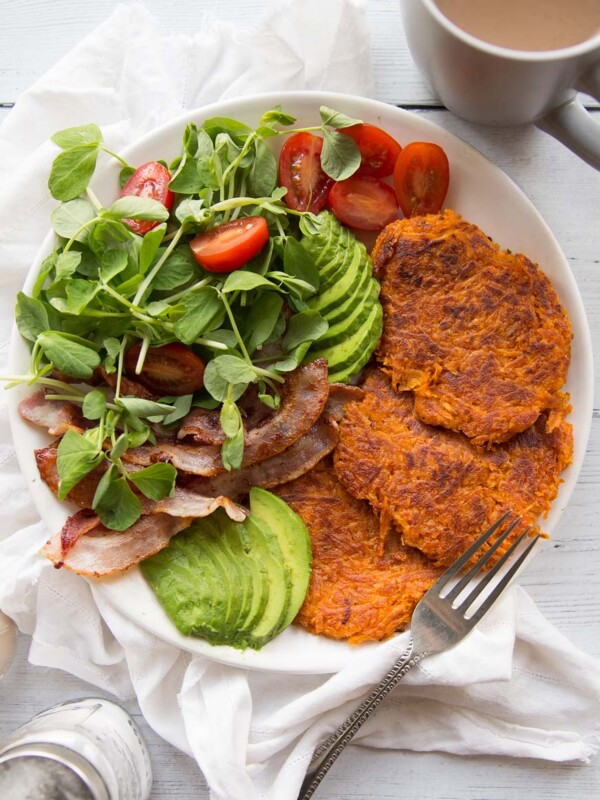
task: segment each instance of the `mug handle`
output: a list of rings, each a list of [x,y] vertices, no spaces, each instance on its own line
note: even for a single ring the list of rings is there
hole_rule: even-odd
[[[577,98],[573,98],[552,110],[535,122],[536,126],[561,142],[594,168],[600,171],[600,124],[594,121],[591,115]],[[576,88],[592,96],[600,102],[600,63],[579,78]]]

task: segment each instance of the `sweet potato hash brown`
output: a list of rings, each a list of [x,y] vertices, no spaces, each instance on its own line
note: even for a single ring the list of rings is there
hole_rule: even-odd
[[[491,524],[505,511],[511,508],[532,523],[549,509],[559,485],[559,473],[571,462],[573,445],[572,426],[564,418],[569,408],[566,395],[562,395],[563,408],[542,413],[534,425],[505,443],[486,448],[474,446],[463,434],[427,425],[415,417],[412,392],[397,393],[386,375],[376,367],[369,373],[363,386],[367,395],[362,402],[349,404],[340,426],[340,441],[333,456],[337,477],[354,497],[368,500],[384,521],[389,520],[398,530],[404,543],[420,550],[437,565],[449,565]]]
[[[477,445],[503,441],[533,425],[543,410],[561,406],[562,400],[556,393],[565,382],[570,356],[571,326],[548,278],[526,256],[499,249],[480,229],[450,210],[436,215],[418,216],[393,222],[380,234],[372,254],[375,273],[381,282],[381,300],[384,311],[384,330],[376,355],[398,391],[412,390],[415,395],[415,415],[424,422],[463,432]]]
[[[338,639],[346,639],[352,644],[388,637],[407,626],[416,604],[442,572],[417,550],[403,545],[397,536],[381,540],[379,520],[368,503],[352,497],[336,478],[329,456],[308,473],[274,491],[302,517],[310,533],[313,551],[313,565],[308,593],[296,621],[312,632]]]

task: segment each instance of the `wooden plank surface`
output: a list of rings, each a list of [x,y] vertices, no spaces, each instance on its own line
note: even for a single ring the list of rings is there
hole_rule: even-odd
[[[560,242],[578,282],[588,314],[596,360],[600,360],[600,227],[597,220],[600,203],[600,174],[581,162],[555,141],[530,126],[513,129],[494,129],[468,124],[439,107],[415,69],[405,45],[397,0],[371,0],[368,7],[377,98],[410,108],[465,139],[500,166],[532,200]],[[337,764],[322,791],[323,800],[391,800],[402,796],[414,800],[521,800],[526,794],[534,800],[595,800],[600,794],[600,765],[597,758],[591,766],[559,765],[522,760],[485,758],[459,758],[442,755],[379,751],[356,747]],[[533,563],[522,581],[543,611],[577,646],[600,658],[600,540],[597,534],[600,516],[600,382],[596,368],[596,401],[590,442],[580,479],[552,542]],[[109,0],[75,4],[74,0],[1,0],[2,24],[0,31],[0,103],[11,103],[34,80],[109,14],[116,3]],[[39,710],[61,700],[96,692],[95,688],[58,671],[35,668],[27,663],[28,637],[21,636],[14,664],[0,684],[0,738]],[[208,789],[194,762],[158,738],[147,726],[134,703],[128,707],[139,722],[150,745],[155,775],[152,800],[208,800]],[[205,12],[250,26],[265,7],[264,0],[181,0],[175,5],[149,0],[146,4],[168,30],[195,30]],[[0,123],[11,111],[0,107]]]
[[[71,0],[1,0],[0,9],[3,23],[0,27],[0,102],[12,102],[25,87],[29,85],[98,24],[104,20],[118,3],[114,0],[97,0],[77,3]],[[377,98],[386,102],[396,103],[400,97],[405,106],[438,106],[439,101],[415,68],[406,44],[400,13],[400,0],[369,0],[367,8]],[[214,18],[249,26],[256,24],[268,4],[265,0],[178,0],[173,5],[159,0],[146,0],[145,4],[166,30],[184,33],[197,30],[205,20]],[[586,97],[586,105],[598,107],[598,102]]]

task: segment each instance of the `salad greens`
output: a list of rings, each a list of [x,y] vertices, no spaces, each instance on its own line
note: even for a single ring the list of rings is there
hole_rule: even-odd
[[[142,508],[135,490],[156,501],[172,493],[177,472],[170,464],[156,464],[131,474],[121,460],[127,450],[155,440],[155,431],[173,428],[193,407],[220,408],[220,422],[227,438],[221,451],[226,469],[240,468],[245,436],[237,401],[250,384],[256,384],[261,402],[276,410],[286,373],[296,368],[329,326],[325,318],[306,302],[319,291],[319,272],[311,255],[298,239],[314,230],[314,215],[290,209],[283,200],[287,189],[277,186],[277,161],[266,140],[301,131],[323,132],[322,168],[332,179],[341,180],[356,172],[361,157],[355,141],[338,130],[361,122],[322,106],[320,126],[293,129],[296,120],[276,106],[263,115],[256,130],[230,118],[217,117],[185,126],[181,154],[168,167],[175,200],[171,214],[159,201],[125,195],[104,208],[89,185],[101,152],[121,162],[121,187],[136,169],[106,147],[100,130],[94,123],[60,131],[51,138],[61,150],[53,162],[48,185],[60,205],[51,213],[51,224],[57,236],[57,246],[44,260],[30,294],[18,293],[16,319],[20,333],[31,345],[29,373],[4,379],[46,387],[48,399],[66,400],[80,406],[89,426],[82,434],[70,429],[57,447],[61,499],[92,470],[102,464],[106,467],[92,505],[106,527],[122,531],[138,519]],[[141,344],[135,374],[142,372],[149,348],[177,341],[191,347],[206,365],[203,391],[190,395],[149,400],[130,396],[124,391],[124,360],[127,349],[136,342]],[[261,252],[241,269],[225,275],[207,272],[195,262],[188,244],[191,238],[220,224],[250,215],[265,217],[271,238]],[[142,237],[130,230],[127,220],[150,220],[157,224]],[[112,378],[114,389],[91,385],[100,370]],[[268,359],[262,354],[270,344]]]

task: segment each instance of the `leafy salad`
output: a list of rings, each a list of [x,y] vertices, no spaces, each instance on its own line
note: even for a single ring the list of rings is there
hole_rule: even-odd
[[[154,440],[156,424],[169,430],[195,406],[220,409],[220,421],[226,436],[221,452],[226,469],[240,467],[245,436],[237,401],[250,384],[256,384],[261,402],[276,410],[285,376],[302,362],[311,347],[328,329],[328,321],[306,302],[319,291],[319,270],[299,239],[320,226],[313,202],[285,203],[287,188],[278,184],[278,161],[266,141],[271,137],[322,133],[320,161],[326,182],[342,181],[358,170],[362,156],[355,140],[339,132],[361,122],[322,106],[320,126],[294,130],[294,119],[277,107],[264,113],[256,130],[228,117],[185,126],[181,155],[172,163],[152,162],[136,169],[106,147],[100,130],[94,123],[58,132],[51,139],[62,149],[53,162],[48,187],[60,204],[50,216],[59,244],[44,260],[30,295],[18,294],[16,317],[20,333],[31,345],[29,374],[8,377],[13,384],[25,382],[47,388],[46,398],[78,404],[90,425],[84,433],[67,430],[58,447],[59,498],[63,500],[76,484],[103,461],[108,465],[95,494],[93,508],[107,527],[123,531],[139,517],[142,507],[134,488],[155,501],[172,492],[177,471],[168,463],[157,463],[136,472],[127,472],[121,458],[127,450]],[[89,185],[97,163],[107,154],[121,163],[121,196],[104,208]],[[148,390],[146,396],[133,396],[126,389],[127,378],[138,381]],[[93,385],[100,370],[113,392]]]

